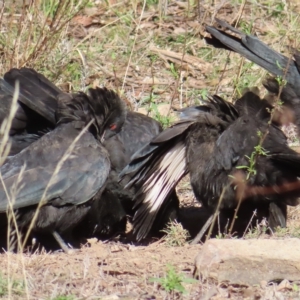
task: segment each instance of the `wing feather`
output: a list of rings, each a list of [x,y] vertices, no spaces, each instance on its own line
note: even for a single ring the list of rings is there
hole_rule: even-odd
[[[61,169],[53,176],[56,168],[60,160],[63,156],[78,133],[79,132],[72,127],[72,123],[62,126],[47,134],[15,156],[10,158],[0,169],[4,184],[10,195],[14,194],[14,207],[15,209],[38,204],[42,198],[47,187],[46,195],[44,199],[47,203],[59,199],[56,205],[72,204],[77,205],[81,204],[91,199],[104,184],[108,176],[110,168],[110,164],[108,154],[99,142],[88,132],[84,133],[75,146],[71,154],[62,165]],[[0,189],[0,212],[6,211],[8,200],[3,186],[1,184]],[[25,163],[25,168],[18,185],[17,193],[13,193],[16,182],[18,182],[19,174]]]

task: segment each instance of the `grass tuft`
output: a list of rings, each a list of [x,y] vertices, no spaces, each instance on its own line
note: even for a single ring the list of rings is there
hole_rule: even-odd
[[[164,237],[165,244],[171,247],[181,247],[185,245],[187,241],[190,236],[187,230],[183,228],[182,224],[177,222],[176,219],[175,221],[171,221],[167,224],[165,229],[161,231],[167,234]]]

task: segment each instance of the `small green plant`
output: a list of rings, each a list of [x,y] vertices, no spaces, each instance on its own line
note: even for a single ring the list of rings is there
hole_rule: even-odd
[[[186,40],[187,36],[186,38],[186,35],[180,34],[178,35],[177,35],[175,39],[175,43],[184,44]]]
[[[276,3],[275,1],[275,7],[270,9],[271,16],[274,17],[279,17],[284,11],[285,7],[285,3],[283,1],[279,1]]]
[[[256,175],[257,172],[255,166],[255,162],[256,153],[253,151],[250,157],[246,155],[245,156],[249,161],[249,165],[237,166],[236,169],[245,169],[247,172],[246,180],[250,180],[248,179],[250,178],[252,174],[253,176]]]
[[[157,0],[146,0],[146,3],[148,7],[150,7],[158,4],[160,2]]]
[[[255,86],[257,83],[257,76],[253,75],[254,74],[249,73],[249,69],[252,69],[253,66],[255,66],[255,64],[251,62],[244,61],[242,66],[241,73],[240,75],[233,79],[233,83],[236,90],[238,96],[240,97],[243,95],[243,91],[248,88],[251,87]]]
[[[243,20],[240,21],[240,26],[242,29],[242,31],[249,35],[251,34],[253,24],[249,24],[249,23]]]
[[[172,63],[170,63],[170,71],[172,75],[173,75],[175,79],[178,79],[179,77],[178,71],[176,69],[174,64]]]
[[[222,233],[220,233],[216,235],[215,238],[218,239],[225,239],[226,237],[226,235]]]
[[[255,176],[257,172],[255,165],[257,156],[261,155],[262,156],[266,156],[268,155],[268,151],[267,151],[263,148],[261,144],[258,144],[258,145],[254,147],[254,151],[252,152],[250,157],[246,155],[245,156],[249,161],[249,165],[247,165],[237,166],[236,169],[245,169],[247,172],[246,180],[250,180],[249,179],[252,175]],[[262,132],[258,131],[257,134],[257,135],[261,140],[263,137],[263,136]]]
[[[49,1],[45,1],[41,2],[41,9],[47,17],[53,18],[54,17],[58,7],[59,3],[59,1],[55,0],[51,0]]]
[[[185,245],[185,244],[187,240],[190,236],[187,230],[183,228],[181,223],[179,223],[175,220],[176,221],[170,221],[162,232],[166,233],[166,235],[164,239],[167,245],[171,247],[175,247],[177,246],[179,247]]]
[[[152,103],[150,107],[150,112],[153,112],[153,118],[159,122],[162,126],[164,128],[166,128],[170,126],[173,120],[172,121],[172,117],[168,116],[165,116],[160,113],[158,109],[157,104],[153,103]]]
[[[299,286],[295,283],[294,283],[292,288],[294,292],[298,292],[299,290]]]
[[[3,297],[9,294],[9,290],[11,291],[11,295],[22,295],[25,291],[25,286],[23,281],[15,280],[10,281],[10,282],[5,278],[3,274],[0,274],[0,297]]]
[[[208,94],[209,94],[207,89],[201,89],[200,91],[200,95],[202,100],[207,100],[208,98]]]
[[[214,53],[212,49],[207,47],[202,47],[198,49],[197,50],[197,57],[202,58],[202,59],[205,58],[205,60],[209,62],[213,62],[214,57]]]
[[[167,271],[165,277],[159,278],[151,278],[150,281],[153,282],[158,282],[163,289],[169,293],[175,294],[175,292],[178,292],[182,294],[186,294],[187,292],[184,286],[183,287],[183,283],[194,283],[198,282],[197,280],[190,278],[185,277],[183,274],[177,274],[174,267],[168,263],[167,267]]]
[[[284,86],[288,83],[287,82],[282,76],[276,76],[275,78],[279,85],[280,86]],[[280,63],[276,62],[277,66],[281,69],[283,68],[278,64]]]
[[[265,235],[268,229],[269,229],[268,224],[264,218],[260,223],[259,223],[253,228],[249,228],[249,229],[245,231],[244,236],[245,239],[251,239],[258,238],[262,235]]]
[[[155,54],[149,54],[148,56],[152,63],[156,62],[159,58],[159,56]]]
[[[299,238],[300,236],[300,227],[291,227],[285,228],[277,227],[275,231],[274,232],[274,236],[277,237],[281,238],[286,237],[290,237]]]

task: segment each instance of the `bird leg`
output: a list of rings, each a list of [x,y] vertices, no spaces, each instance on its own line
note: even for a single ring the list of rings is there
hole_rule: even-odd
[[[194,245],[198,243],[200,242],[198,241],[200,241],[207,230],[212,223],[214,218],[214,214],[212,214],[208,219],[197,235],[192,241],[190,244]]]
[[[52,234],[55,239],[59,245],[63,250],[64,252],[68,254],[72,253],[72,250],[70,249],[69,248],[62,238],[57,231],[53,231]]]

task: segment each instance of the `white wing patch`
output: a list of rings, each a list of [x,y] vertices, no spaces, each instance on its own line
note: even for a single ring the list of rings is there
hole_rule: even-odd
[[[142,186],[143,192],[145,196],[143,203],[147,205],[149,212],[157,212],[160,208],[162,204],[170,192],[176,185],[181,178],[186,174],[187,170],[187,166],[185,156],[185,144],[181,141],[174,146],[162,159],[158,164],[157,168],[157,172],[154,172]]]

